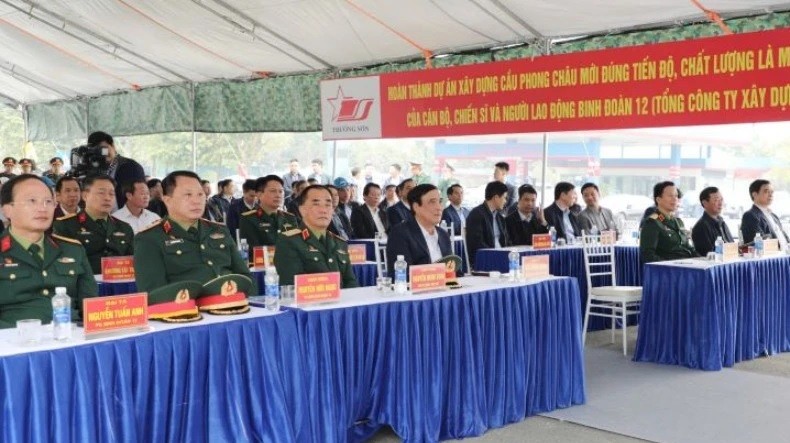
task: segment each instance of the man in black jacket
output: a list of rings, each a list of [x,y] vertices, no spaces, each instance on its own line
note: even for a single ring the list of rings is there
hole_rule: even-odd
[[[513,245],[532,245],[532,235],[549,233],[548,224],[544,218],[542,209],[538,207],[536,209],[537,192],[533,186],[526,184],[519,187],[518,191],[519,195],[517,203],[517,210],[511,213],[506,217],[505,222],[509,238]]]
[[[351,223],[352,229],[356,238],[365,239],[374,238],[376,233],[385,235],[387,224],[387,219],[385,213],[380,209],[378,205],[381,199],[381,189],[379,185],[371,182],[366,184],[363,191],[364,204],[357,207],[353,210],[351,217]]]
[[[780,250],[786,250],[787,245],[790,240],[782,228],[780,219],[776,214],[771,211],[770,206],[773,201],[773,188],[770,182],[762,179],[758,179],[751,183],[749,187],[749,193],[754,204],[750,210],[744,213],[742,217],[741,228],[744,243],[752,243],[757,233],[761,234],[763,238],[774,238],[778,239],[780,246]]]
[[[477,250],[485,248],[498,248],[510,246],[502,212],[508,200],[506,184],[499,181],[492,181],[485,187],[485,201],[480,205],[472,209],[466,221],[467,232],[466,237],[472,269],[474,269],[475,255]]]
[[[699,194],[700,202],[705,211],[692,229],[692,239],[696,250],[701,256],[705,257],[709,252],[714,251],[716,238],[720,236],[726,244],[734,241],[732,236],[726,224],[720,215],[723,207],[723,199],[717,187],[707,187]]]
[[[406,205],[408,193],[416,186],[415,181],[410,178],[402,181],[396,188],[400,201],[387,209],[388,229],[391,229],[395,226],[414,217],[413,216],[410,207]]]
[[[142,166],[137,162],[130,158],[124,157],[118,154],[112,136],[102,131],[97,131],[90,134],[87,141],[89,145],[99,146],[107,150],[106,158],[109,164],[106,174],[115,180],[116,185],[115,189],[116,195],[116,209],[123,207],[126,201],[126,197],[122,190],[125,183],[130,183],[139,180],[145,180],[145,174]]]
[[[549,225],[555,227],[557,234],[557,239],[564,239],[569,243],[575,241],[575,238],[581,236],[581,228],[576,216],[570,209],[575,201],[575,186],[567,182],[560,182],[555,185],[554,194],[555,201],[544,210],[544,216]]]

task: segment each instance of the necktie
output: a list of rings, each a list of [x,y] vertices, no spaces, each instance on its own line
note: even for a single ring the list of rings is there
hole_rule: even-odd
[[[31,244],[28,248],[29,253],[30,253],[36,262],[40,267],[43,267],[43,259],[40,254],[41,248],[39,245],[35,244]]]
[[[500,238],[500,231],[498,222],[497,218],[497,213],[493,211],[493,218],[492,220],[493,226],[494,244],[496,248],[500,248],[501,247]]]

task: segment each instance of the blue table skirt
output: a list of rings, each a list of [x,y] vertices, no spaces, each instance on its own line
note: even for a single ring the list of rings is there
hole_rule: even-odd
[[[576,277],[580,288],[582,308],[583,313],[587,298],[587,286],[583,252],[582,247],[566,247],[547,250],[538,250],[522,251],[520,256],[550,254],[550,271],[552,275],[561,276]],[[618,285],[633,286],[642,286],[642,269],[638,246],[615,246],[615,259],[616,273]],[[505,273],[509,271],[508,260],[509,249],[484,249],[477,251],[475,260],[477,270],[484,271],[499,271]],[[589,331],[605,329],[611,327],[610,319],[599,317],[590,317],[588,328]],[[596,277],[593,282],[595,286],[610,285],[612,280],[607,277]],[[638,323],[637,316],[631,316],[628,322],[630,326]]]
[[[766,354],[790,351],[790,257],[728,263],[705,269],[685,268],[656,265],[646,265],[640,321],[640,328],[634,360],[686,366],[695,369],[716,370]]]
[[[0,414],[0,440],[5,442],[26,441],[81,441],[154,442],[265,441],[292,442],[327,441],[320,435],[311,434],[307,390],[298,374],[303,374],[302,357],[292,350],[299,339],[293,312],[280,315],[155,332],[141,336],[51,351],[37,352],[0,358],[0,394],[3,404]]]
[[[377,277],[375,263],[362,263],[351,266],[360,286],[375,286]],[[104,296],[128,294],[137,292],[136,282],[125,282],[123,283],[99,283],[99,295]],[[253,278],[255,278],[257,282],[259,290],[263,292],[264,286],[265,271],[252,271]]]
[[[473,294],[411,302],[395,302],[361,307],[312,311],[296,310],[302,342],[308,397],[319,404],[314,413],[312,435],[325,435],[327,441],[357,441],[367,439],[380,425],[389,424],[405,441],[430,441],[479,435],[488,429],[502,426],[542,412],[584,403],[585,395],[579,292],[575,279],[560,279],[516,288],[503,288]],[[367,425],[353,426],[356,421],[370,419]]]

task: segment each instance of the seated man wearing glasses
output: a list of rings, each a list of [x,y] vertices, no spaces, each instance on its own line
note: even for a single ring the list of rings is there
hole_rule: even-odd
[[[85,210],[78,213],[58,218],[53,225],[53,232],[59,235],[78,240],[84,247],[94,274],[101,274],[101,257],[128,256],[133,255],[133,242],[134,232],[129,224],[110,215],[113,209],[116,197],[114,180],[107,175],[97,175],[86,178],[83,184],[83,192],[85,204]]]
[[[72,300],[72,314],[78,320],[83,298],[97,296],[98,289],[84,250],[76,240],[45,234],[51,224],[55,206],[53,193],[40,177],[30,174],[23,174],[10,179],[0,190],[3,214],[12,222],[12,226],[0,235],[0,328],[14,327],[18,319],[39,319],[46,323],[52,320],[51,298],[55,295],[55,287],[65,287]]]

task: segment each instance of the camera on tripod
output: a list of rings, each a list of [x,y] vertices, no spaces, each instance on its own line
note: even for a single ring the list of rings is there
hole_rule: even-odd
[[[70,155],[71,168],[67,174],[78,179],[82,179],[88,176],[93,175],[104,174],[109,166],[106,156],[108,155],[108,148],[97,145],[86,144],[72,149]]]

